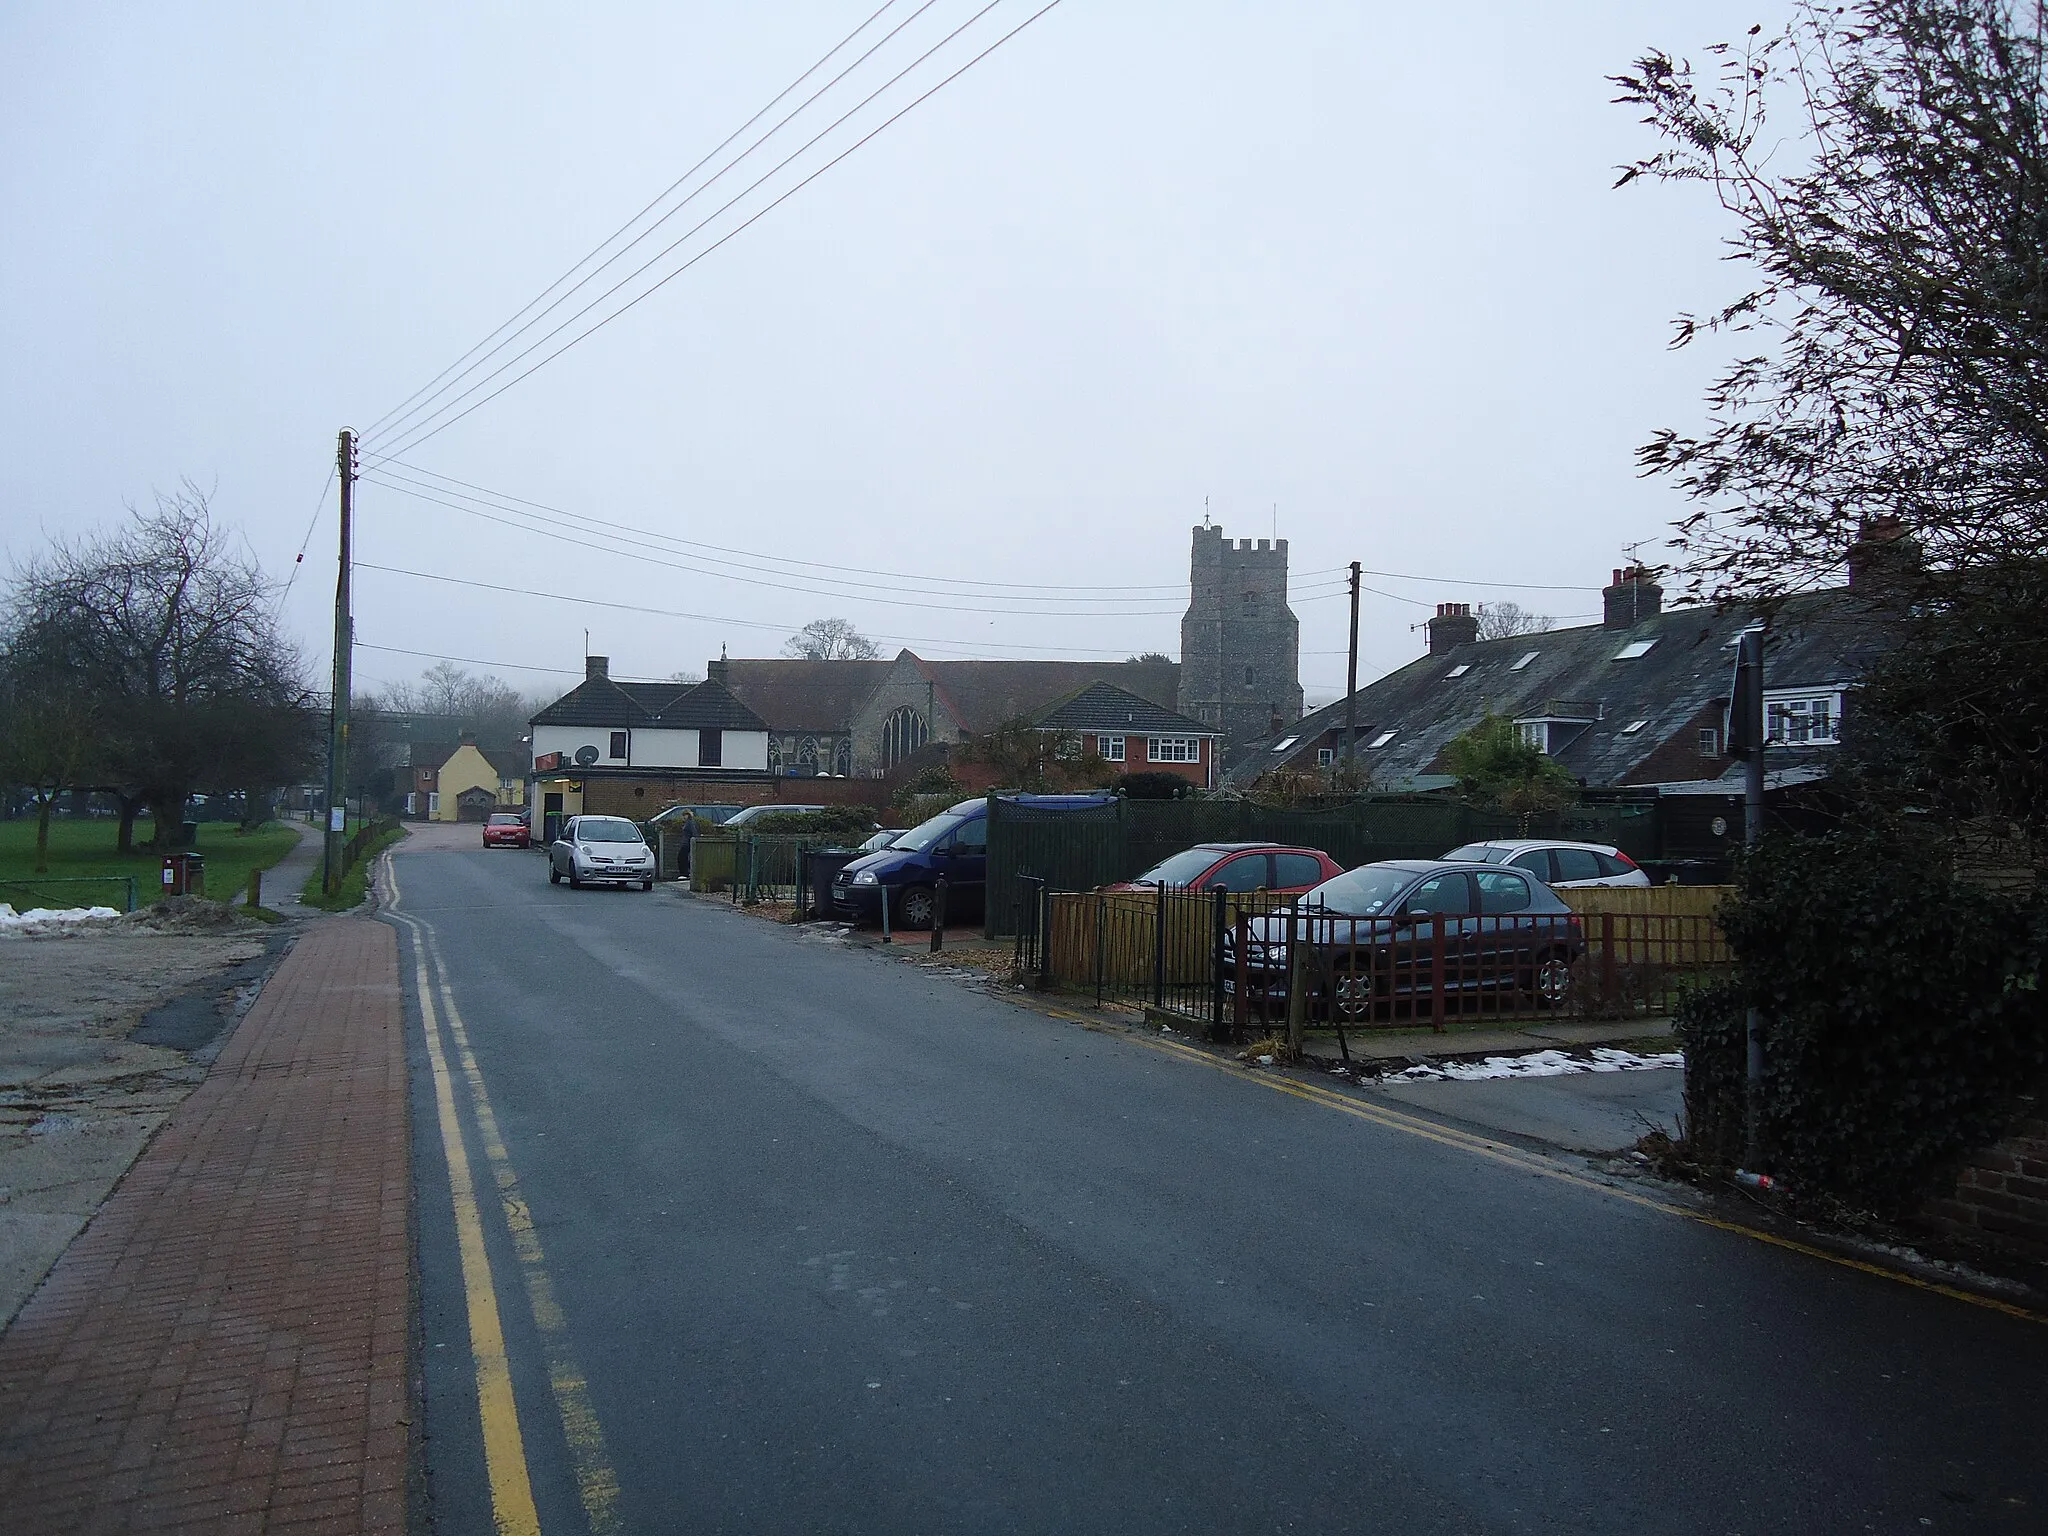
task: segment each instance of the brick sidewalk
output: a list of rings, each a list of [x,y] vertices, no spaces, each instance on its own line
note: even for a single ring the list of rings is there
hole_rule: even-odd
[[[408,1453],[409,1159],[405,1061],[395,933],[370,919],[331,918],[311,925],[226,1045],[211,1072],[145,1152],[0,1340],[0,1525],[11,1531],[404,1531]]]

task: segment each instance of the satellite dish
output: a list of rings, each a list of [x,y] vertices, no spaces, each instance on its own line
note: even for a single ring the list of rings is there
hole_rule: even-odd
[[[577,749],[574,755],[574,761],[578,766],[587,767],[593,765],[598,761],[600,754],[597,748],[593,745],[586,745]]]

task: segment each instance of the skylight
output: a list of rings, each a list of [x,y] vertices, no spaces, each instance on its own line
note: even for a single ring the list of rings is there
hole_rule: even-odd
[[[1392,741],[1397,733],[1398,728],[1388,730],[1378,735],[1368,743],[1368,750],[1382,748]]]
[[[1285,751],[1296,743],[1300,738],[1295,735],[1290,735],[1277,742],[1271,750],[1275,752]]]
[[[1446,674],[1447,678],[1457,678],[1467,673],[1470,669],[1470,664],[1460,663],[1454,667]]]
[[[1617,652],[1613,659],[1618,660],[1636,659],[1646,654],[1657,644],[1655,638],[1630,642]]]
[[[1540,651],[1533,650],[1523,654],[1509,669],[1517,671],[1527,668],[1538,656]]]
[[[1645,728],[1648,723],[1647,719],[1638,719],[1630,722],[1622,728],[1620,734],[1634,734]]]

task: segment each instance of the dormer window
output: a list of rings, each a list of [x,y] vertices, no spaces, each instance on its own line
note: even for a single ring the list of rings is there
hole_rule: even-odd
[[[1613,659],[1617,661],[1635,659],[1647,654],[1657,643],[1655,639],[1649,639],[1630,642],[1618,651]]]
[[[1526,668],[1540,655],[1540,651],[1533,650],[1523,654],[1512,664],[1510,671],[1520,671]]]

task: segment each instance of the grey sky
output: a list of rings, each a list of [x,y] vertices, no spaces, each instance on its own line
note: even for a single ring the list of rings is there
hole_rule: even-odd
[[[624,318],[417,450],[410,463],[580,514],[764,554],[918,576],[875,579],[928,609],[753,586],[565,545],[366,486],[358,542],[366,561],[735,620],[668,620],[365,572],[356,595],[360,642],[481,660],[536,690],[579,668],[584,628],[621,675],[662,676],[719,654],[770,654],[806,619],[838,613],[932,655],[1177,652],[1190,527],[1209,506],[1230,534],[1291,540],[1310,696],[1342,686],[1344,605],[1325,575],[1349,560],[1443,580],[1370,582],[1411,601],[1365,600],[1362,678],[1415,655],[1428,603],[1503,598],[1558,616],[1597,612],[1598,592],[1483,589],[1478,580],[1599,586],[1631,540],[1659,540],[1680,505],[1633,474],[1632,448],[1657,426],[1695,421],[1705,361],[1664,352],[1670,314],[1727,296],[1708,201],[1663,188],[1610,192],[1614,165],[1648,146],[1603,79],[1652,43],[1691,53],[1758,18],[1711,4],[1432,7],[1067,0],[1009,45]],[[510,315],[881,3],[649,4],[575,6],[9,7],[0,22],[10,88],[0,100],[0,547],[15,559],[191,476],[279,574],[304,539],[341,424],[368,425]],[[335,528],[330,492],[286,614],[324,668]],[[1107,603],[989,604],[947,581],[1157,586]],[[415,676],[430,660],[363,649],[360,683]],[[901,39],[934,40],[980,2],[940,0]],[[990,40],[1038,2],[1003,0],[973,35]]]

